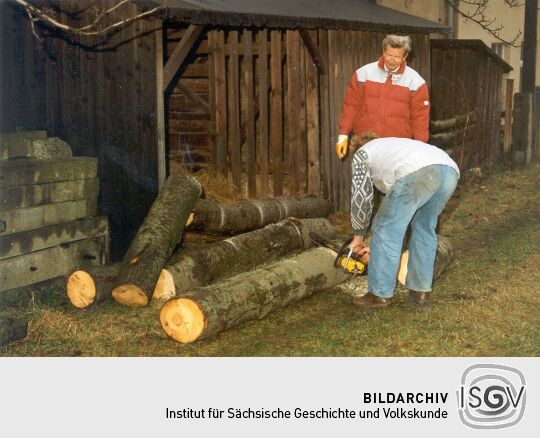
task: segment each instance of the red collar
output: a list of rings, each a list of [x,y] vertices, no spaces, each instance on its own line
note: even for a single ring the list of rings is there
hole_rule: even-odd
[[[406,60],[404,60],[401,64],[396,72],[390,72],[393,74],[403,74],[406,66],[407,66]],[[385,56],[381,55],[378,61],[378,65],[381,70],[388,71],[386,70],[385,70],[384,57]]]

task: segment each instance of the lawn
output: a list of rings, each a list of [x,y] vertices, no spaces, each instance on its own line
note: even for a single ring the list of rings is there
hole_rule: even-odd
[[[24,294],[0,296],[0,305],[19,304],[30,317],[29,334],[26,339],[0,351],[2,356],[539,356],[540,349],[540,162],[524,170],[494,170],[480,177],[464,175],[453,198],[442,215],[439,233],[449,237],[454,246],[454,259],[449,269],[434,285],[432,304],[425,308],[417,308],[408,303],[404,292],[398,292],[394,306],[376,311],[360,311],[351,304],[351,297],[339,290],[327,290],[291,306],[272,313],[262,320],[249,322],[210,339],[187,345],[178,344],[166,337],[159,323],[159,304],[133,309],[111,303],[82,311],[71,307],[60,284],[44,286]],[[348,232],[348,221],[341,214],[332,218],[341,232]]]

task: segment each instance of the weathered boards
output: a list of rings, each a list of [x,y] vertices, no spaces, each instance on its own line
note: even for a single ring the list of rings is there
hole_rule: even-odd
[[[142,306],[147,305],[152,294],[162,269],[180,240],[186,223],[202,191],[201,185],[194,177],[178,174],[169,177],[148,213],[126,253],[123,259],[116,286],[113,291],[113,297],[119,303],[132,306]]]

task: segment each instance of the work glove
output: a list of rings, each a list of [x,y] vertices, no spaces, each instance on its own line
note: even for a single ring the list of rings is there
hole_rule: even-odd
[[[336,152],[337,154],[339,159],[343,159],[347,153],[348,145],[348,135],[343,135],[343,134],[338,136],[338,140],[336,144]]]

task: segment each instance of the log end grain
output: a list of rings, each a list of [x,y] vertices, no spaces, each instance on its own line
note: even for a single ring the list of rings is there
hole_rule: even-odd
[[[397,277],[400,284],[404,286],[405,286],[406,279],[407,275],[407,269],[409,257],[409,253],[408,250],[403,253],[401,257],[400,264]]]
[[[136,286],[131,284],[123,284],[113,289],[112,295],[116,302],[125,305],[133,307],[139,307],[146,306],[149,300],[146,294],[143,290]]]
[[[196,302],[188,298],[179,298],[168,301],[164,304],[160,313],[160,319],[162,327],[166,334],[174,340],[183,343],[190,343],[196,341],[201,335],[205,328],[205,320],[203,312]]]
[[[69,299],[73,306],[83,309],[93,304],[96,294],[96,286],[91,276],[86,271],[76,271],[70,275],[67,282],[67,294]]]
[[[174,280],[172,276],[167,269],[163,269],[160,274],[159,278],[153,293],[153,299],[166,301],[172,298],[176,295],[176,290]]]

